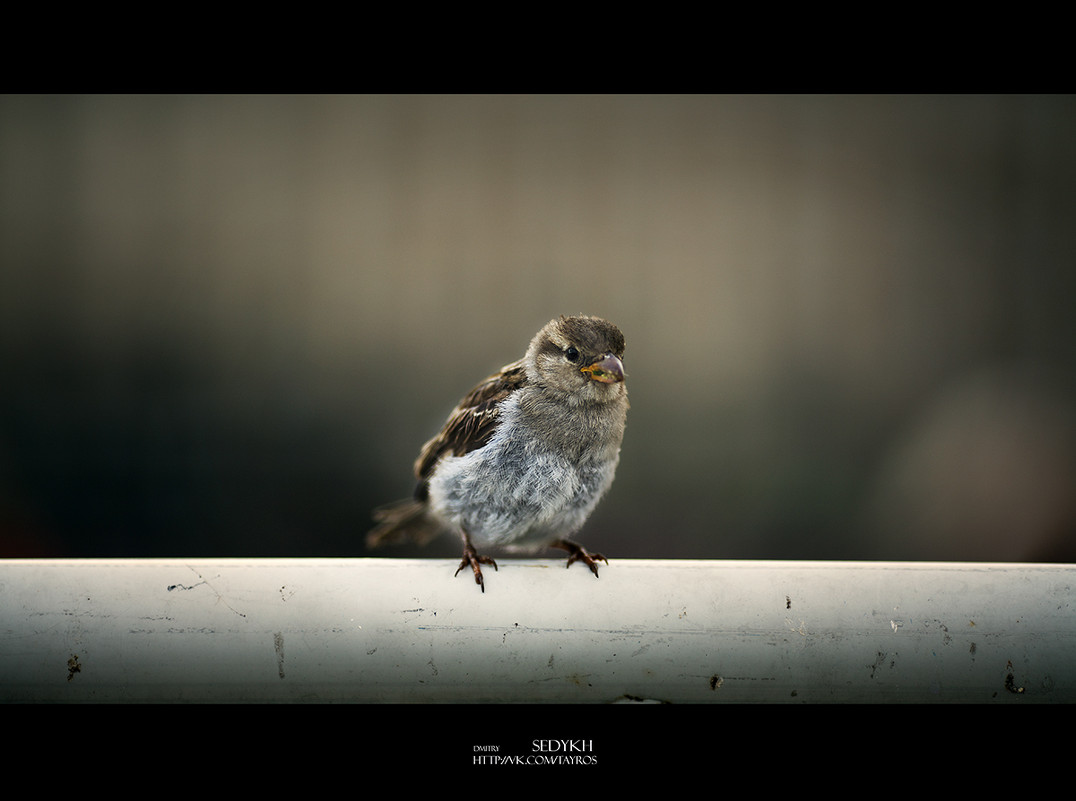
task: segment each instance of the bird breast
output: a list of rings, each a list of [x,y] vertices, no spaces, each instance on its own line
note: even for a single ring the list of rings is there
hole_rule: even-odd
[[[552,538],[568,536],[578,530],[611,484],[617,464],[623,426],[602,432],[591,426],[569,431],[552,431],[545,420],[535,421],[534,416],[521,409],[518,395],[503,402],[499,428],[485,446],[460,457],[448,456],[441,459],[429,481],[430,509],[447,524],[465,529],[476,544],[539,544]]]

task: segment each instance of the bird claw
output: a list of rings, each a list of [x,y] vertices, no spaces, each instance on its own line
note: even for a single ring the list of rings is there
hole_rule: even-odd
[[[484,594],[484,580],[480,565],[484,564],[493,566],[494,570],[498,570],[495,560],[491,557],[478,555],[474,548],[468,543],[465,547],[462,559],[454,575],[454,578],[465,567],[470,566],[473,571],[475,577],[475,581],[480,587]]]
[[[590,552],[581,545],[570,540],[563,539],[550,543],[554,547],[560,548],[569,552],[569,556],[567,562],[566,567],[570,567],[575,561],[582,561],[587,565],[597,578],[598,572],[597,561],[604,561],[608,566],[608,560],[603,554]]]

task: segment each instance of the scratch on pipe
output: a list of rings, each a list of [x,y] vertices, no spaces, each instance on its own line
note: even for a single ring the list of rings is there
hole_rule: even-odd
[[[215,589],[212,584],[198,573],[193,567],[188,567],[201,580],[197,583],[192,585],[176,584],[168,585],[166,590],[170,592],[177,589],[190,590],[203,585],[208,586],[216,596],[218,601],[224,604],[230,610],[244,619],[247,615],[239,611],[226,601],[221,593]]]
[[[277,657],[278,674],[280,679],[285,679],[284,664],[284,640],[281,632],[278,632],[274,634],[274,647]]]
[[[805,620],[801,619],[797,627],[791,618],[786,618],[786,625],[788,625],[790,631],[796,632],[803,636],[807,636],[808,633]]]
[[[166,589],[170,592],[178,589],[186,591],[190,590],[207,583],[203,581],[196,584],[190,585],[180,584],[176,584],[168,585]]]
[[[888,653],[879,651],[873,664],[866,666],[870,672],[870,677],[871,679],[875,678],[876,673],[879,668],[883,667],[885,662],[888,657]],[[895,667],[895,658],[890,661],[888,666],[891,669]]]
[[[1015,681],[1014,670],[1011,660],[1008,659],[1006,669],[1007,669],[1007,673],[1004,684],[1006,690],[1014,694],[1020,694],[1024,693],[1025,689],[1023,686],[1018,686]]]

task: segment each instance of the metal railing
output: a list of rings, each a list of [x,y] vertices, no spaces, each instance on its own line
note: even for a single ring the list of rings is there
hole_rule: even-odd
[[[613,560],[596,578],[578,563],[565,571],[563,560],[499,560],[499,571],[487,568],[485,593],[453,561],[386,559],[135,559],[127,560],[0,560],[0,702],[643,702],[700,703],[1069,702],[1076,700],[1076,566],[1024,564]]]

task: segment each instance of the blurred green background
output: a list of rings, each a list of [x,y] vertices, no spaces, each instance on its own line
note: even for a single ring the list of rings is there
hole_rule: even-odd
[[[631,411],[616,484],[578,539],[611,557],[1076,561],[1076,102],[1071,96],[128,96],[0,96],[0,556],[362,556],[370,508],[411,493],[416,452],[473,383],[522,353],[535,330],[555,315],[584,312],[612,319],[626,333]],[[400,548],[383,556],[458,556],[458,543],[444,538],[422,551]]]

